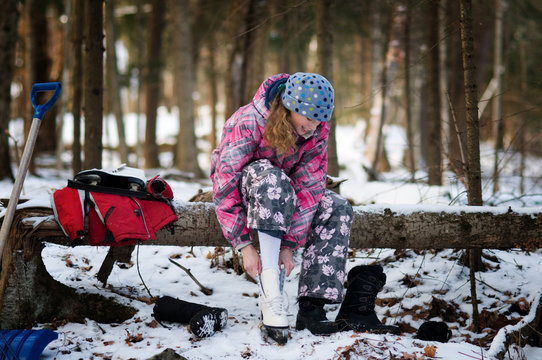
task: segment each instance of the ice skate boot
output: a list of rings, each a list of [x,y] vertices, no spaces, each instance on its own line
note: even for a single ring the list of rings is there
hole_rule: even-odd
[[[277,269],[272,268],[263,270],[259,277],[259,288],[260,292],[259,299],[259,303],[264,329],[268,336],[279,344],[282,345],[286,343],[288,338],[287,300],[282,290],[283,278]]]

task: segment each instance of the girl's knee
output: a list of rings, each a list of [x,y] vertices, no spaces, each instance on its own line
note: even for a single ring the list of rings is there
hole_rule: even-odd
[[[349,201],[344,197],[338,194],[331,191],[328,192],[332,193],[331,197],[333,201],[333,207],[334,211],[339,212],[341,216],[342,215],[346,215],[351,217],[352,219],[353,213],[353,208]]]

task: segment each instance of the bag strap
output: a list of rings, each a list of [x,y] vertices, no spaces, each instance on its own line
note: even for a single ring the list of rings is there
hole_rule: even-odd
[[[71,188],[100,193],[111,194],[125,196],[129,196],[141,199],[152,199],[147,192],[143,191],[130,190],[126,189],[114,188],[97,185],[92,185],[79,182],[71,180],[68,180],[67,186]]]

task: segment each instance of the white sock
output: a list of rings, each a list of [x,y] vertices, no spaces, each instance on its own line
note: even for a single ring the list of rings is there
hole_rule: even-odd
[[[258,231],[259,242],[260,248],[260,256],[262,264],[262,270],[270,268],[274,268],[279,270],[278,262],[279,260],[279,255],[281,244],[281,238],[276,237],[262,231]]]

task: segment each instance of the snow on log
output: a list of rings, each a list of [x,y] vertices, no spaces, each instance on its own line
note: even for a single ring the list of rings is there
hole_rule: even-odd
[[[393,248],[397,249],[408,248],[418,249],[467,248],[505,249],[510,248],[542,248],[542,208],[481,207],[467,206],[403,205],[370,206],[355,206],[350,245],[353,248]],[[215,215],[215,206],[211,203],[174,201],[178,219],[174,224],[159,231],[155,240],[145,242],[154,245],[209,246],[223,246],[227,244]],[[52,211],[40,215],[33,212],[32,208],[27,208],[28,216],[24,222],[25,226],[32,227],[41,220],[40,226],[33,229],[34,236],[55,243],[67,244],[67,240],[63,237],[61,230],[52,217]]]

